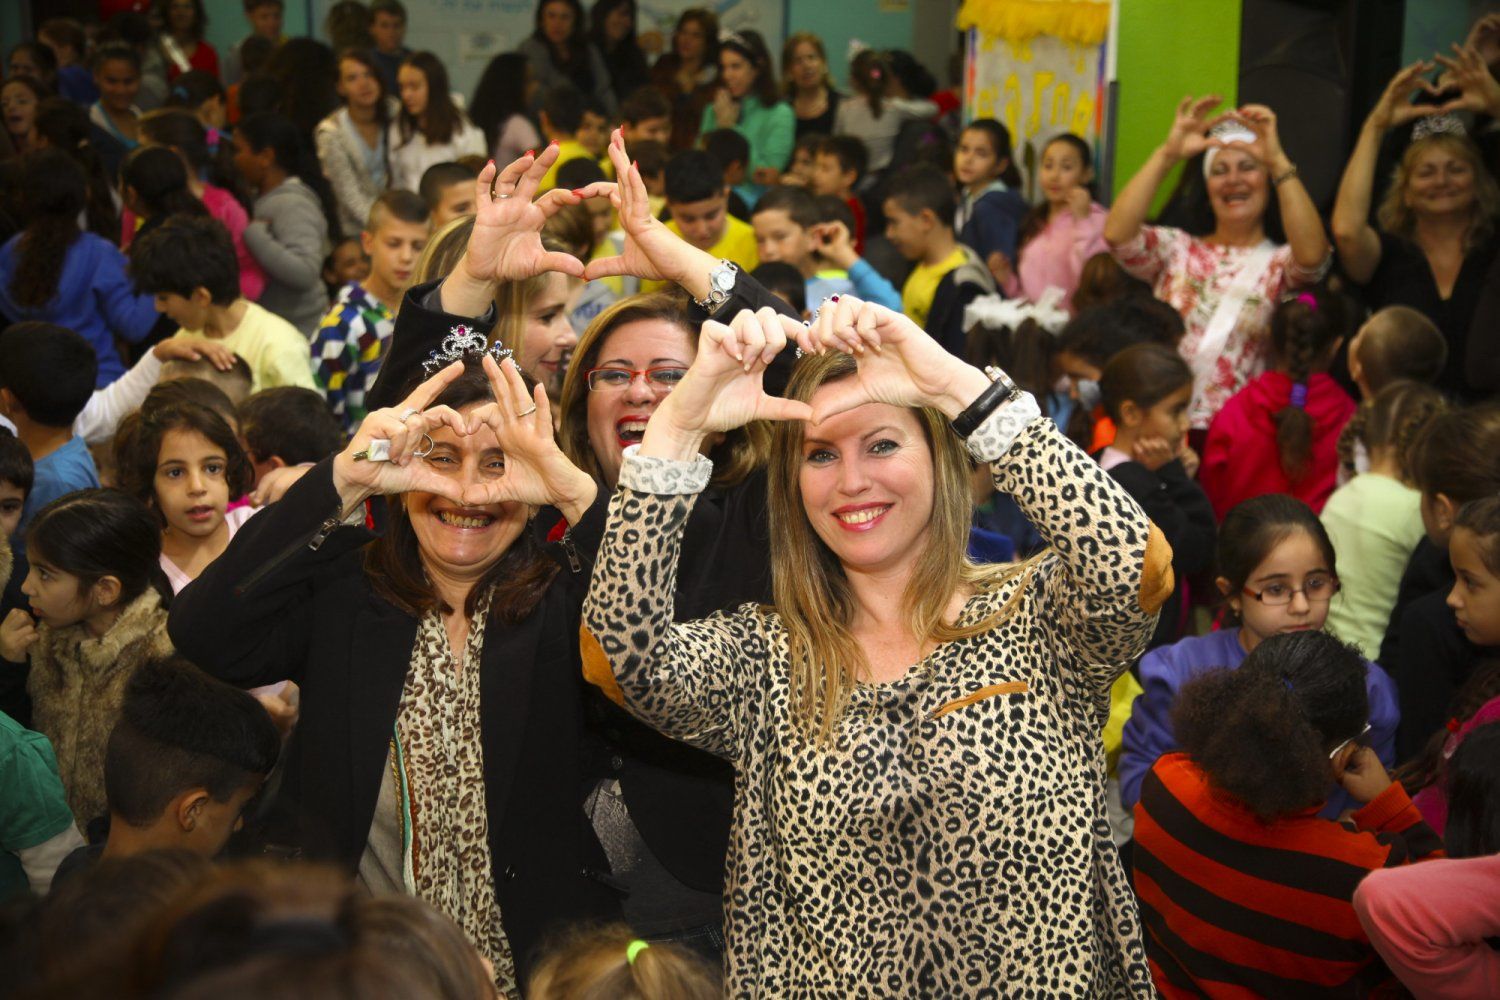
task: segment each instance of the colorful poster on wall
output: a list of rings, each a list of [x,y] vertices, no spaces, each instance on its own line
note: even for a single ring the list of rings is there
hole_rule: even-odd
[[[965,95],[965,120],[989,116],[1003,123],[1010,132],[1029,201],[1034,199],[1035,167],[1046,144],[1055,134],[1073,132],[1097,147],[1103,128],[1105,52],[1110,6],[1109,0],[967,0],[958,17],[959,27],[968,29]]]

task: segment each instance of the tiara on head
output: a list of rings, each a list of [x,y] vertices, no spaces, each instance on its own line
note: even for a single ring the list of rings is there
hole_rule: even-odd
[[[1253,143],[1257,138],[1256,134],[1242,122],[1236,119],[1226,119],[1213,126],[1207,133],[1209,139],[1224,142]]]
[[[511,357],[513,352],[497,341],[494,345],[487,345],[486,335],[463,324],[459,324],[451,328],[449,333],[445,336],[440,347],[432,352],[423,364],[424,374],[429,378],[455,361],[463,360],[471,356],[488,354],[499,362]]]
[[[1455,135],[1467,138],[1467,131],[1462,123],[1456,116],[1446,113],[1426,116],[1419,119],[1414,126],[1411,138],[1415,141],[1438,135]]]

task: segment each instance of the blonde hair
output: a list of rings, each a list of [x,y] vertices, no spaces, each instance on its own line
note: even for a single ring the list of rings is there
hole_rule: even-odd
[[[412,284],[415,285],[445,277],[455,269],[464,253],[474,225],[474,216],[460,216],[433,233],[415,264]]]
[[[696,353],[698,325],[690,311],[690,302],[686,294],[679,291],[663,291],[633,296],[619,301],[600,313],[580,336],[567,371],[557,406],[560,413],[560,446],[569,460],[602,483],[603,473],[588,438],[587,413],[588,398],[587,371],[596,366],[605,340],[617,329],[629,323],[654,320],[666,322],[679,328]],[[764,466],[769,444],[769,432],[763,423],[757,422],[727,433],[709,456],[715,465],[711,485],[731,486],[741,482],[755,470]]]
[[[1477,147],[1468,137],[1452,134],[1436,134],[1411,142],[1405,149],[1393,173],[1392,180],[1377,210],[1377,220],[1382,230],[1389,234],[1410,239],[1415,229],[1415,214],[1406,203],[1405,196],[1416,163],[1424,152],[1434,147],[1441,147],[1468,164],[1474,176],[1475,202],[1472,221],[1465,238],[1465,250],[1478,245],[1491,235],[1500,212],[1500,186],[1490,174]]]
[[[625,925],[613,925],[601,928],[581,930],[564,939],[536,966],[525,994],[532,1000],[719,1000],[724,994],[719,975],[702,959],[680,945],[659,942],[636,950],[633,961],[629,957],[636,934]]]
[[[804,31],[791,34],[785,41],[781,55],[782,77],[784,93],[788,101],[796,97],[796,87],[793,77],[793,65],[797,48],[801,45],[806,44],[813,46],[824,63],[824,68],[821,83],[831,94],[835,90],[832,78],[828,68],[828,61],[824,44],[821,38],[816,34]]]
[[[513,351],[519,364],[524,367],[528,361],[523,352],[526,318],[530,311],[532,300],[542,293],[553,273],[549,271],[523,280],[501,284],[496,292],[497,324],[489,339],[492,343],[497,340]],[[553,236],[544,233],[541,239],[545,251],[559,251],[571,253],[571,249]]]
[[[850,632],[855,600],[839,559],[817,535],[808,519],[800,489],[804,423],[788,420],[774,425],[768,491],[774,607],[787,631],[795,714],[808,736],[827,744],[867,663],[864,651]],[[930,408],[912,409],[933,455],[933,506],[929,529],[903,599],[907,627],[916,638],[938,644],[982,634],[995,627],[1017,608],[1041,553],[1024,562],[1002,566],[979,566],[965,557],[972,507],[969,478],[972,462],[942,414]],[[852,356],[832,353],[800,360],[786,392],[786,398],[808,402],[819,387],[854,375],[857,367]],[[945,619],[953,594],[964,587],[986,594],[1019,579],[1015,591],[999,611],[967,626],[949,624]]]

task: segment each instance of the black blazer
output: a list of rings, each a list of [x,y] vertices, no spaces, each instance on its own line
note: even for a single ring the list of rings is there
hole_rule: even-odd
[[[617,777],[633,823],[655,856],[679,882],[703,892],[722,892],[733,797],[733,771],[729,764],[712,755],[659,735],[589,688],[587,707],[590,730],[597,736],[587,768],[589,778]],[[676,602],[677,620],[691,620],[750,601],[769,602],[771,595],[765,477],[759,472],[731,489],[710,488],[699,500],[686,526]],[[409,290],[381,371],[367,398],[369,409],[397,405],[406,386],[420,375],[422,363],[457,323],[488,330],[495,324],[493,313],[470,319],[439,311],[436,281]],[[560,559],[586,576],[603,537],[610,495],[602,489],[593,506],[568,534],[568,559]],[[731,296],[714,314],[721,320],[768,305],[789,316],[793,309],[742,271]],[[766,388],[775,394],[784,391],[796,355],[787,349],[767,371]],[[710,317],[695,305],[689,311],[699,323]],[[543,530],[553,522],[537,518]]]
[[[365,849],[419,621],[376,596],[363,570],[363,547],[372,537],[365,529],[337,526],[339,501],[331,482],[331,458],[317,465],[278,502],[245,522],[224,554],[175,599],[168,624],[171,638],[183,654],[216,677],[247,688],[289,677],[301,686],[301,717],[286,754],[284,780],[268,821],[267,841],[354,870]],[[608,864],[583,812],[583,761],[590,757],[582,710],[584,688],[577,643],[583,580],[563,571],[531,614],[518,625],[488,624],[480,663],[485,792],[492,866],[505,929],[523,982],[547,931],[577,920],[618,919],[618,896],[602,882]]]

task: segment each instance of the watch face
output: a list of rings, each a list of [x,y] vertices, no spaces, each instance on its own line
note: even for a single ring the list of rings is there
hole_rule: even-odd
[[[721,292],[727,292],[733,288],[735,275],[733,270],[726,268],[716,271],[712,276],[711,283],[714,289]]]

